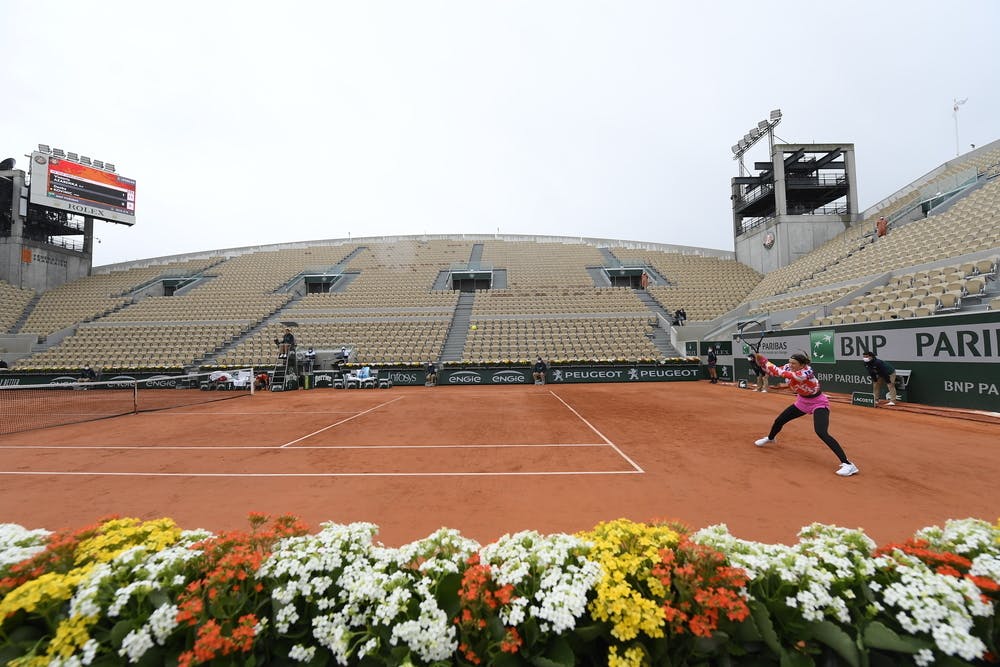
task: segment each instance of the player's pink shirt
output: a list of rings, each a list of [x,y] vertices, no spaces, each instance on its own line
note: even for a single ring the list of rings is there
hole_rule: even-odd
[[[781,377],[787,380],[790,388],[797,394],[805,397],[812,396],[820,392],[820,384],[813,371],[810,366],[805,366],[796,371],[792,370],[789,364],[779,367],[765,359],[765,369],[769,375]]]

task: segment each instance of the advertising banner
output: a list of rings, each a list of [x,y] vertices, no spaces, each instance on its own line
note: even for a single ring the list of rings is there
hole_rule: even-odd
[[[823,387],[830,391],[849,394],[871,391],[871,382],[862,360],[864,351],[870,351],[899,371],[909,371],[905,393],[906,400],[930,405],[979,409],[1000,413],[1000,311],[981,311],[973,313],[845,325],[832,328],[781,331],[768,334],[761,345],[761,353],[777,364],[784,364],[792,353],[802,352],[810,356],[814,370]],[[738,377],[749,377],[749,367],[745,358],[738,355],[736,370]],[[733,341],[737,350],[745,347],[737,340]]]

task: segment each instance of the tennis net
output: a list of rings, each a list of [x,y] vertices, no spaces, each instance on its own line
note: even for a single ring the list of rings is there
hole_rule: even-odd
[[[163,375],[140,379],[123,376],[100,382],[72,382],[30,385],[0,386],[0,434],[5,434],[143,412],[157,411],[246,396],[254,394],[252,369],[235,370],[181,375]]]

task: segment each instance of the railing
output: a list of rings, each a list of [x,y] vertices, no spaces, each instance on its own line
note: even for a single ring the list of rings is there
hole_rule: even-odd
[[[737,198],[737,202],[744,204],[749,204],[773,192],[774,188],[774,184],[763,184],[765,185],[758,186],[748,191],[741,196]]]
[[[826,174],[827,175],[807,176],[790,176],[786,177],[786,183],[790,185],[809,185],[820,186],[843,185],[847,183],[847,179],[846,175],[842,175]]]
[[[848,213],[848,204],[844,204],[830,205],[817,208],[804,207],[800,208],[795,207],[789,208],[788,215],[843,215]]]
[[[740,221],[740,225],[736,232],[738,236],[764,224],[769,221],[773,220],[775,216],[771,216],[765,216],[753,218],[745,218]]]

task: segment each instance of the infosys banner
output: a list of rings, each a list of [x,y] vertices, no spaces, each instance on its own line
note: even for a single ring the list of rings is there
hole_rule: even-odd
[[[933,405],[1000,411],[1000,310],[974,313],[867,323],[803,330],[786,330],[766,335],[760,352],[776,363],[784,363],[794,352],[804,352],[811,358],[813,368],[824,387],[832,391],[848,393],[870,389],[871,383],[863,365],[862,356],[865,351],[871,351],[900,371],[909,371],[907,394],[910,401]],[[742,378],[748,371],[747,360],[736,356],[737,375]],[[741,349],[742,344],[734,340],[734,347]]]
[[[635,382],[655,382],[697,380],[701,372],[698,364],[690,364],[615,366],[606,365],[598,366],[562,366],[550,367],[546,374],[546,382],[552,384],[582,383]],[[531,367],[514,368],[445,369],[440,374],[439,385],[486,385],[509,384],[533,384]]]

